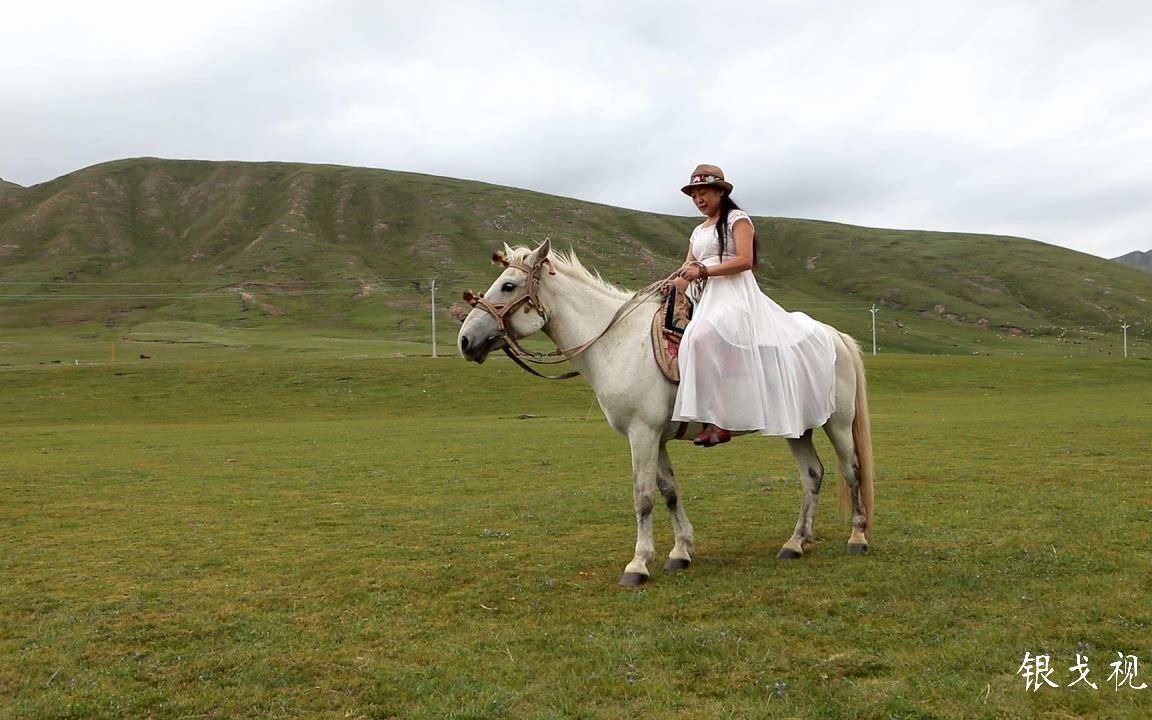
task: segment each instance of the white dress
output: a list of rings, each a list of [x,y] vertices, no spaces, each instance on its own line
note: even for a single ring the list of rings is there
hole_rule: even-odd
[[[757,431],[765,435],[800,437],[807,429],[822,426],[834,411],[835,349],[829,329],[802,312],[788,312],[761,292],[751,270],[732,275],[709,277],[679,346],[680,383],[671,420],[707,422],[728,430]],[[720,264],[719,241],[714,224],[702,224],[694,230],[689,241],[693,256],[707,267]],[[752,220],[744,211],[732,210],[729,214],[725,259],[731,259],[735,244],[731,228],[738,219]]]

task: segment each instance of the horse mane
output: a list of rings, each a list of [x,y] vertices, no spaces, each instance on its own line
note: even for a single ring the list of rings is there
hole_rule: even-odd
[[[558,251],[554,249],[548,254],[548,259],[557,271],[590,287],[604,291],[617,296],[623,301],[635,294],[631,291],[609,282],[602,277],[598,271],[590,270],[583,265],[577,256],[574,249],[566,251]],[[512,248],[511,258],[522,262],[532,252],[531,248],[520,246]]]

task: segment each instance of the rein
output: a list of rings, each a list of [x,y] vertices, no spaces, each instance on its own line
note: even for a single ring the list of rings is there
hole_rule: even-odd
[[[550,276],[557,274],[547,257],[534,267],[529,267],[520,262],[509,260],[501,253],[494,253],[493,262],[522,271],[527,275],[527,280],[517,295],[503,303],[494,303],[484,298],[483,293],[475,294],[469,290],[462,295],[465,302],[492,315],[505,342],[504,353],[524,370],[538,377],[551,380],[569,379],[581,375],[577,370],[558,375],[544,375],[528,365],[525,361],[544,365],[557,364],[568,361],[584,352],[638,307],[642,302],[658,292],[661,286],[677,276],[678,272],[635,292],[615,313],[604,328],[591,339],[572,348],[554,350],[547,353],[539,353],[526,350],[508,330],[505,324],[505,317],[514,309],[526,303],[525,312],[536,311],[547,324],[548,315],[538,296],[541,277],[541,268],[547,263]]]

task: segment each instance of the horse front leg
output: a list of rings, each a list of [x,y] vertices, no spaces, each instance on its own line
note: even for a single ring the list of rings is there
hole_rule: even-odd
[[[664,566],[666,572],[687,569],[693,560],[691,554],[694,549],[694,532],[683,505],[665,442],[659,445],[657,483],[670,515],[674,536],[674,545]]]
[[[799,558],[814,545],[813,524],[824,474],[824,469],[817,455],[813,441],[813,433],[811,429],[798,439],[788,438],[788,444],[799,469],[803,495],[801,509],[794,533],[777,554],[777,558],[790,559]]]
[[[659,468],[659,433],[633,430],[628,433],[632,458],[634,507],[637,524],[637,538],[634,557],[626,567],[619,581],[620,586],[635,587],[644,584],[650,576],[647,564],[656,556],[652,528],[652,514],[658,482]]]

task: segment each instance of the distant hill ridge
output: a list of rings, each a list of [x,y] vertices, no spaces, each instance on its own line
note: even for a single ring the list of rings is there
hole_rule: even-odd
[[[0,198],[0,325],[94,324],[120,329],[157,319],[186,319],[223,325],[294,324],[405,336],[418,333],[432,278],[443,292],[436,303],[445,309],[466,286],[481,289],[491,281],[490,253],[503,243],[532,245],[548,236],[558,248],[574,247],[585,264],[625,287],[639,287],[667,274],[682,261],[688,234],[699,219],[639,212],[490,184],[402,172],[328,165],[194,161],[141,158],[99,164],[26,189],[5,182]],[[1026,239],[957,233],[872,229],[819,221],[764,217],[755,219],[763,251],[758,277],[775,299],[861,335],[866,332],[873,302],[899,334],[904,348],[931,352],[962,348],[982,333],[1042,334],[1119,323],[1146,324],[1152,313],[1152,292],[1147,275],[1121,264]]]
[[[1113,260],[1135,268],[1150,272],[1152,272],[1152,250],[1142,252],[1140,251],[1134,251],[1113,259]]]

